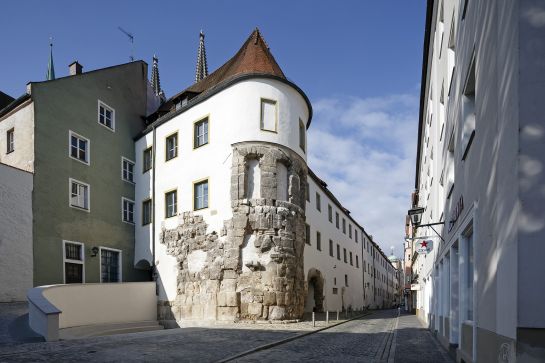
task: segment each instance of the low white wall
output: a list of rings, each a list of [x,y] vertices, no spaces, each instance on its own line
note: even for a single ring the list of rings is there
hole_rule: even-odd
[[[154,282],[134,282],[132,283],[91,284],[74,284],[43,286],[31,289],[28,294],[30,315],[36,317],[30,321],[31,328],[41,334],[46,331],[51,332],[51,327],[43,327],[40,323],[46,321],[45,316],[57,314],[60,310],[57,329],[79,326],[142,321],[155,321],[157,314],[157,302]]]

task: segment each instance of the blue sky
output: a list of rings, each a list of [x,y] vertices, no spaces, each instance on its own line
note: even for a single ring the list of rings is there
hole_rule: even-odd
[[[121,26],[135,35],[135,57],[150,63],[154,52],[159,58],[161,83],[167,97],[193,83],[199,30],[205,31],[209,71],[216,69],[235,53],[254,28],[258,25],[284,73],[306,92],[315,108],[315,116],[309,132],[309,165],[329,184],[330,188],[351,211],[354,217],[373,235],[387,253],[395,246],[397,254],[401,254],[404,219],[414,178],[414,159],[426,0],[360,1],[162,1],[96,1],[83,3],[78,1],[34,1],[3,2],[0,14],[0,29],[2,48],[0,59],[0,90],[16,97],[23,93],[27,82],[44,80],[47,66],[49,37],[53,36],[56,77],[67,76],[69,63],[78,59],[86,71],[127,62],[130,54],[130,45],[127,38],[116,27]],[[352,146],[342,154],[334,144],[324,147],[324,143],[341,143]]]

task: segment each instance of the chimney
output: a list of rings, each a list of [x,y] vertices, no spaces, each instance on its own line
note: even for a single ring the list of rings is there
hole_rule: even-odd
[[[82,72],[83,66],[76,60],[69,65],[69,73],[71,76],[75,75],[82,74]]]

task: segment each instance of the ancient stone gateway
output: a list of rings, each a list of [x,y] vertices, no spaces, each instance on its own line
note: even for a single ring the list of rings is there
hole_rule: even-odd
[[[305,294],[304,258],[305,234],[305,200],[307,169],[305,161],[298,155],[289,149],[276,144],[257,142],[246,142],[233,145],[231,176],[231,200],[232,218],[224,222],[223,230],[207,233],[207,225],[202,216],[187,212],[181,215],[176,229],[163,230],[159,241],[166,245],[168,253],[176,258],[178,270],[176,300],[159,303],[159,320],[211,319],[215,320],[260,319],[280,320],[301,318],[304,312]]]
[[[320,271],[313,268],[311,268],[308,273],[307,278],[307,291],[305,305],[305,312],[324,312],[323,300],[324,302],[324,279]]]

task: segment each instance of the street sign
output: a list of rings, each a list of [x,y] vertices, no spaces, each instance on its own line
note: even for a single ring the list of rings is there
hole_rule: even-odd
[[[417,242],[416,251],[417,253],[422,254],[427,254],[431,252],[433,248],[433,240],[429,239],[422,239]]]

